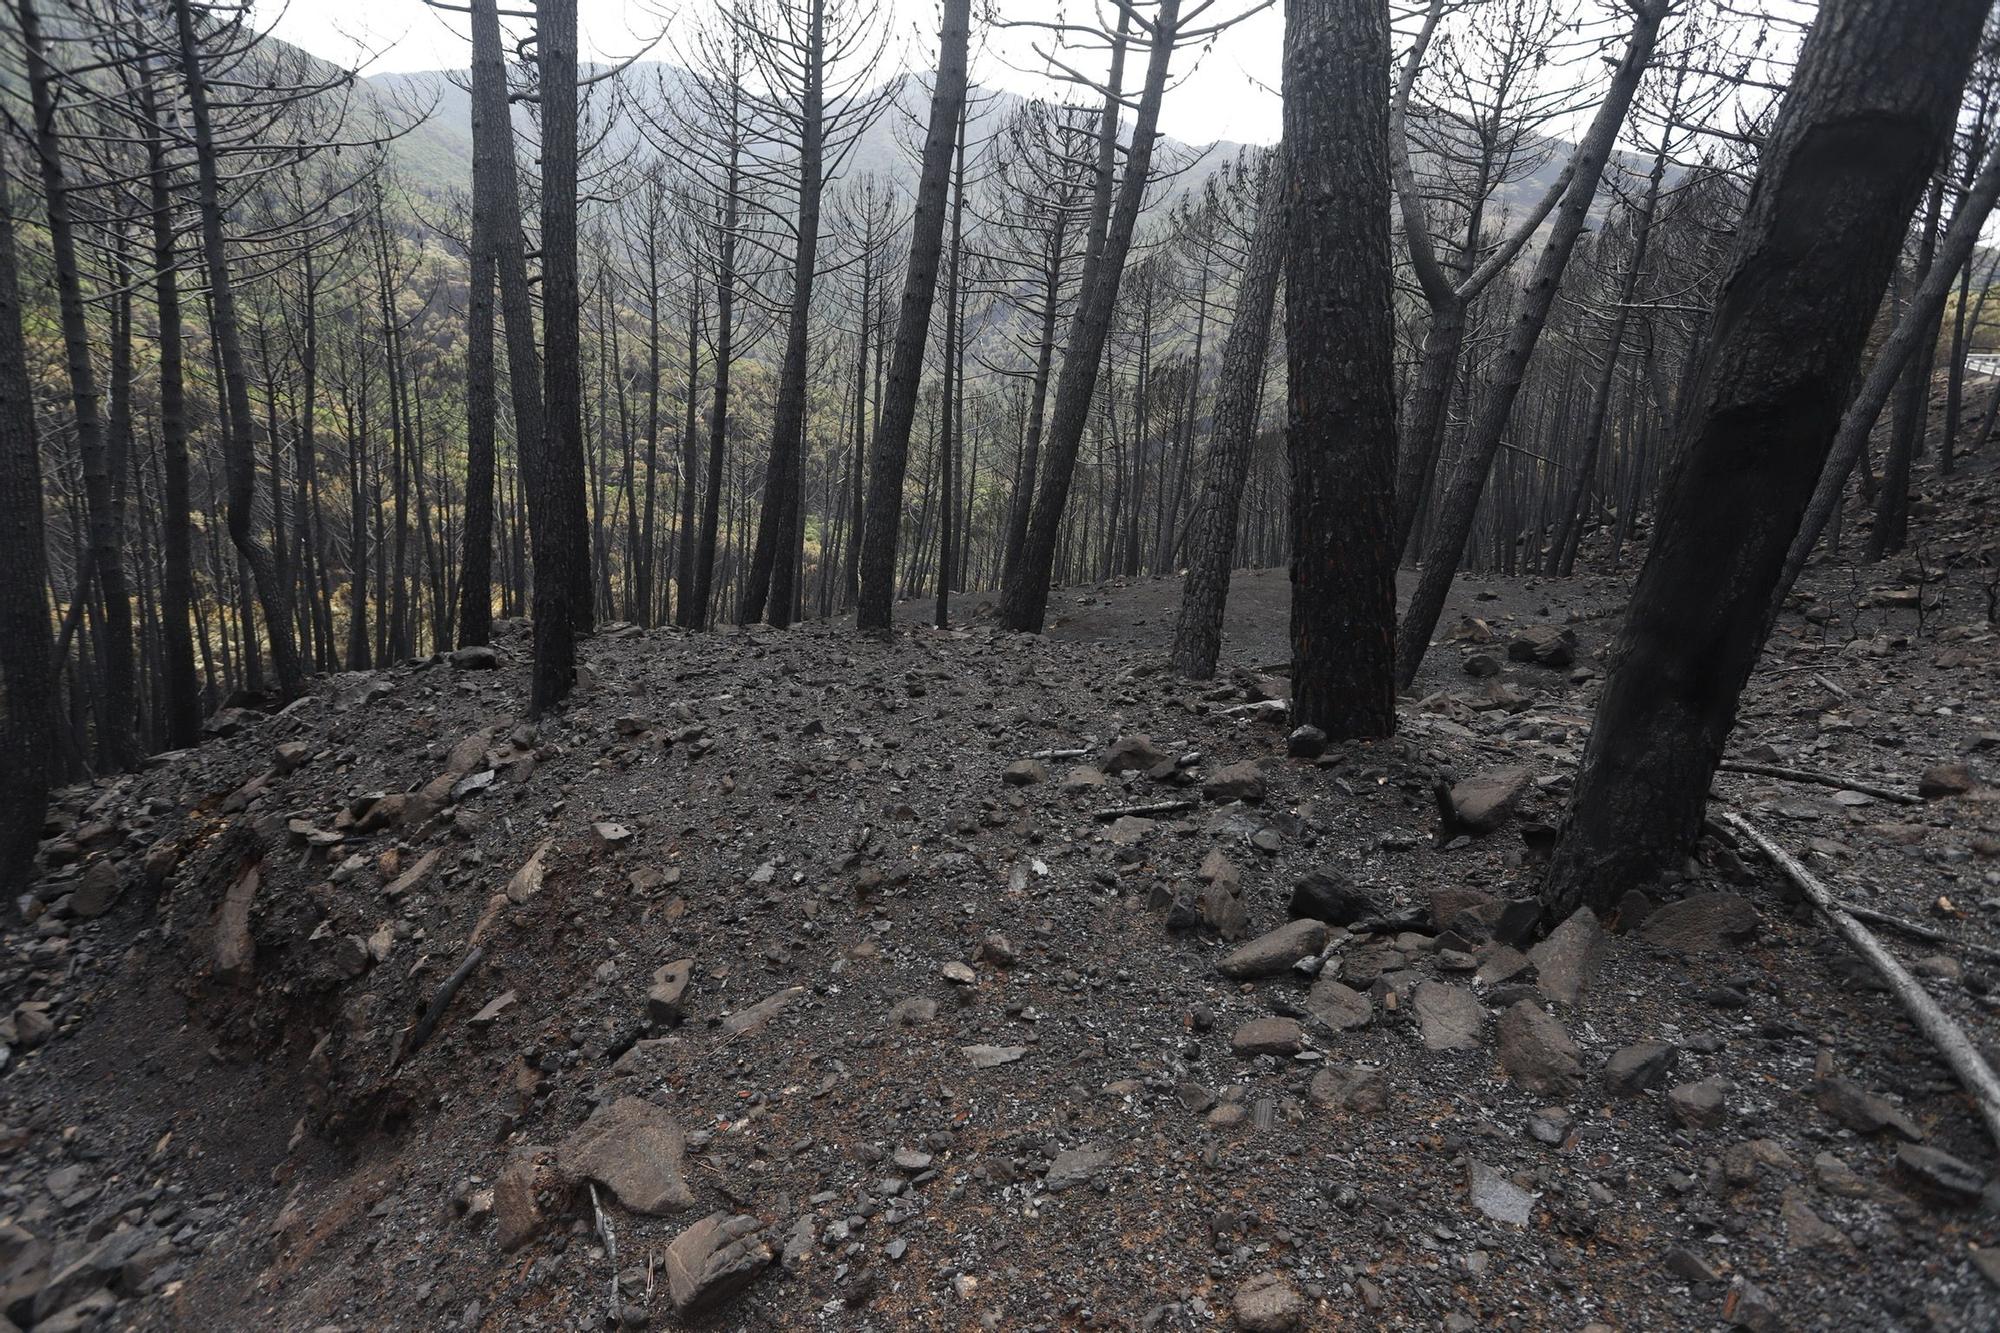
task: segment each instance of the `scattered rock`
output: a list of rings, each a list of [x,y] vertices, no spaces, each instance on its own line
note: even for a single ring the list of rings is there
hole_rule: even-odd
[[[1490,833],[1501,827],[1512,814],[1515,805],[1532,780],[1532,773],[1524,767],[1509,766],[1488,770],[1457,782],[1450,789],[1449,800],[1455,820],[1466,831],[1478,835]]]
[[[1501,1018],[1498,1030],[1499,1062],[1514,1081],[1530,1091],[1544,1093],[1560,1091],[1571,1085],[1580,1075],[1580,1052],[1562,1025],[1531,1001],[1523,1000],[1514,1004]]]
[[[462,670],[496,670],[500,664],[499,655],[496,649],[489,645],[470,645],[453,650],[448,656],[450,666]]]
[[[1382,916],[1381,906],[1368,891],[1340,874],[1314,871],[1299,879],[1294,886],[1288,908],[1291,917],[1317,920],[1340,926],[1348,926],[1366,918]]]
[[[1102,755],[1099,766],[1104,773],[1115,774],[1134,770],[1144,772],[1172,758],[1153,744],[1149,737],[1140,734],[1117,737]]]
[[[568,1175],[600,1181],[614,1193],[622,1205],[635,1212],[658,1216],[683,1211],[695,1204],[685,1177],[685,1143],[680,1130],[666,1110],[639,1098],[627,1096],[599,1108],[559,1148],[559,1166]]]
[[[1514,1183],[1501,1171],[1475,1158],[1468,1161],[1470,1203],[1482,1214],[1493,1221],[1525,1227],[1531,1219],[1534,1203],[1534,1196]]]
[[[525,1146],[515,1150],[495,1181],[493,1210],[496,1224],[496,1239],[503,1252],[513,1252],[542,1232],[550,1223],[552,1209],[547,1205],[565,1189],[554,1167],[555,1154],[545,1147]]]
[[[1027,1052],[1028,1048],[1023,1046],[1004,1046],[985,1044],[963,1046],[961,1050],[974,1068],[988,1068],[1019,1061]]]
[[[1004,783],[1011,786],[1023,786],[1039,784],[1047,781],[1049,774],[1046,766],[1042,761],[1032,758],[1025,758],[1011,763],[1003,770],[1002,777]]]
[[[1425,1047],[1433,1051],[1475,1049],[1479,1044],[1479,1036],[1486,1017],[1485,1009],[1470,991],[1461,986],[1433,981],[1425,981],[1417,986],[1412,1002]]]
[[[716,1212],[681,1232],[666,1248],[665,1260],[670,1296],[676,1313],[684,1317],[719,1306],[742,1291],[771,1264],[775,1255],[763,1237],[761,1225],[754,1216]]]
[[[1287,736],[1287,754],[1294,758],[1315,759],[1325,752],[1329,739],[1323,730],[1307,723],[1296,728]]]
[[[1232,1037],[1232,1050],[1240,1056],[1272,1055],[1286,1057],[1296,1054],[1303,1047],[1303,1034],[1299,1024],[1293,1019],[1276,1016],[1268,1016],[1251,1020],[1238,1027]]]
[[[1311,1017],[1336,1031],[1350,1031],[1367,1027],[1373,1020],[1373,1006],[1367,995],[1346,985],[1330,972],[1324,972],[1316,980],[1304,1006]]]
[[[1974,789],[1976,781],[1966,761],[1960,760],[1933,765],[1922,772],[1918,782],[1918,795],[1926,799],[1937,799],[1966,794]]]
[[[1324,1108],[1349,1111],[1363,1115],[1375,1115],[1385,1110],[1387,1105],[1387,1090],[1380,1071],[1371,1067],[1354,1064],[1332,1065],[1315,1075],[1308,1088],[1308,1096],[1313,1103]]]
[[[1574,664],[1578,641],[1574,632],[1567,627],[1540,625],[1526,627],[1516,633],[1508,644],[1509,660],[1554,668],[1563,668]]]
[[[1669,1107],[1675,1118],[1686,1127],[1697,1129],[1709,1129],[1720,1125],[1726,1117],[1726,1110],[1723,1086],[1713,1079],[1680,1084],[1668,1092]]]
[[[1253,1277],[1237,1288],[1233,1300],[1233,1309],[1238,1327],[1246,1333],[1287,1333],[1300,1327],[1305,1317],[1307,1306],[1304,1296],[1288,1278],[1278,1272],[1266,1272]]]
[[[791,1004],[806,993],[806,988],[796,986],[781,990],[752,1005],[726,1016],[721,1025],[725,1034],[732,1036],[753,1035],[761,1031]]]
[[[1044,1187],[1054,1193],[1082,1184],[1086,1184],[1112,1160],[1109,1152],[1084,1149],[1069,1149],[1058,1153],[1052,1161],[1044,1178]]]
[[[1660,907],[1651,914],[1639,932],[1641,938],[1664,948],[1695,954],[1731,951],[1756,935],[1759,923],[1755,908],[1741,896],[1725,893],[1701,893]]]
[[[1242,761],[1216,770],[1202,783],[1202,793],[1206,800],[1219,803],[1234,801],[1261,802],[1266,795],[1267,787],[1264,776],[1254,761]]]
[[[1824,1112],[1858,1133],[1871,1134],[1887,1129],[1912,1142],[1923,1139],[1924,1133],[1907,1114],[1885,1098],[1864,1089],[1847,1079],[1835,1075],[1816,1080],[1814,1088],[1814,1103]]]
[[[1679,1060],[1678,1048],[1671,1044],[1658,1042],[1646,1042],[1625,1046],[1614,1053],[1606,1063],[1602,1076],[1606,1092],[1614,1098],[1629,1099],[1664,1083]]]
[[[1971,1164],[1933,1147],[1907,1143],[1898,1148],[1895,1161],[1900,1174],[1923,1192],[1945,1201],[1964,1204],[1976,1203],[1981,1197],[1987,1185],[1987,1176]]]
[[[1317,955],[1331,937],[1328,925],[1318,920],[1304,919],[1293,921],[1241,945],[1218,962],[1216,969],[1228,978],[1243,980],[1282,975],[1301,959]]]

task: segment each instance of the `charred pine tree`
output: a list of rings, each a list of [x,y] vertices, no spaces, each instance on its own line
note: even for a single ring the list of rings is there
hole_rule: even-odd
[[[216,354],[221,366],[227,410],[223,436],[227,493],[227,521],[231,538],[248,569],[260,605],[279,695],[293,698],[304,688],[304,677],[292,634],[289,590],[279,581],[275,560],[254,532],[255,476],[248,384],[235,299],[235,288],[226,248],[222,197],[203,53],[194,18],[193,0],[172,0],[198,173],[198,200]]]
[[[509,220],[496,214],[498,154],[512,154],[512,128],[505,116],[504,89],[500,104],[503,118],[497,126],[488,120],[493,99],[476,86],[471,102],[471,129],[473,144],[471,211],[468,259],[466,366],[467,443],[465,513],[462,536],[457,643],[461,646],[484,645],[490,641],[492,613],[491,571],[497,419],[497,386],[494,330],[498,232]],[[475,86],[482,55],[489,62],[498,55],[475,49]],[[480,25],[474,25],[475,48],[482,46]],[[497,16],[490,36],[497,40]]]
[[[1653,51],[1671,0],[1633,0],[1634,19],[1626,50],[1590,125],[1572,157],[1570,173],[1541,252],[1521,292],[1519,302],[1479,399],[1453,474],[1445,486],[1417,585],[1398,629],[1397,685],[1407,687],[1415,678],[1471,533],[1479,502],[1536,347],[1554,306],[1561,280],[1584,226],[1612,147]]]
[[[1237,545],[1238,517],[1259,421],[1271,320],[1289,237],[1287,202],[1290,180],[1282,146],[1264,161],[1258,212],[1230,330],[1223,345],[1221,369],[1200,497],[1187,539],[1187,567],[1171,656],[1173,669],[1190,679],[1208,679],[1215,675],[1230,577]]]
[[[1898,0],[1827,0],[1820,10],[1765,146],[1705,348],[1686,399],[1652,548],[1639,575],[1542,894],[1545,920],[1560,920],[1581,905],[1607,911],[1623,894],[1684,863],[1700,835],[1709,785],[1734,722],[1740,693],[1757,659],[1786,553],[1826,457],[1872,321],[1913,209],[1947,140],[1990,0],[1939,0],[1917,24]]]
[[[953,154],[964,113],[971,0],[944,0],[940,56],[932,94],[908,258],[886,391],[878,412],[867,468],[867,495],[860,549],[857,629],[866,632],[886,632],[890,628],[908,452],[939,273]]]
[[[1284,57],[1287,337],[1289,364],[1288,450],[1292,477],[1292,718],[1338,739],[1381,737],[1394,732],[1395,508],[1396,417],[1389,224],[1390,190],[1387,138],[1389,23],[1387,0],[1288,0]]]
[[[42,834],[47,805],[57,692],[50,643],[42,480],[34,428],[34,404],[28,371],[11,204],[5,172],[0,170],[0,537],[10,553],[8,577],[0,578],[0,883],[25,884]]]

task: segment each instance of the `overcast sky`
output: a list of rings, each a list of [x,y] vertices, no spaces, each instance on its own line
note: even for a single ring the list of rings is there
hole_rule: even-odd
[[[1221,35],[1207,52],[1185,51],[1175,66],[1180,83],[1164,101],[1161,128],[1176,139],[1200,144],[1218,139],[1271,143],[1281,134],[1278,92],[1282,12],[1275,4]],[[260,23],[280,38],[332,62],[348,65],[366,51],[377,52],[364,73],[463,68],[470,59],[462,15],[445,15],[415,0],[257,0]],[[579,0],[580,43],[585,59],[626,59],[660,28],[652,5],[634,0]],[[985,3],[975,0],[975,37],[985,48],[975,61],[975,80],[1038,97],[1055,93],[1021,32],[981,34],[977,18]],[[937,24],[936,6],[923,0],[890,0],[891,26],[910,62],[928,68]],[[1003,0],[1008,18],[1052,17],[1065,6],[1074,16],[1080,0]],[[1212,15],[1239,12],[1255,0],[1219,5]],[[672,58],[663,45],[653,55]],[[503,0],[502,9],[526,7]]]

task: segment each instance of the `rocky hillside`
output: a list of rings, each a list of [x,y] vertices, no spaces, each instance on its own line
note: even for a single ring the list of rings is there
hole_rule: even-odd
[[[1283,679],[1247,670],[1198,686],[1159,671],[1172,583],[1070,591],[1048,639],[914,628],[880,643],[831,627],[702,635],[614,626],[594,639],[577,705],[539,726],[524,723],[527,634],[507,625],[496,648],[329,679],[287,708],[220,713],[204,745],[64,796],[4,944],[5,1073],[0,1075],[0,1312],[18,1328],[781,1328],[1993,1328],[2000,1319],[1995,1157],[1964,1094],[1874,979],[1752,851],[1718,830],[1679,882],[1536,940],[1528,901],[1588,727],[1619,586],[1469,581],[1396,741],[1339,748],[1285,729]],[[1853,899],[1924,930],[1883,936],[1976,1038],[1992,1041],[2000,897],[1994,479],[1981,476],[1922,510],[1920,555],[1896,567],[1816,569],[1755,682],[1719,796]],[[1281,574],[1240,578],[1233,660],[1268,663]]]

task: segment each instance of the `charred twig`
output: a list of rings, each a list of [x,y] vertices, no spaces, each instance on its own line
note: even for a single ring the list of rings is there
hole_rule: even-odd
[[[456,993],[484,959],[486,946],[480,945],[472,949],[454,972],[444,981],[417,1022],[410,1030],[400,1054],[393,1063],[398,1065],[416,1053],[434,1032]]]
[[[1929,1039],[1971,1095],[1995,1143],[2000,1145],[2000,1080],[1966,1034],[1942,1009],[1924,988],[1859,920],[1834,899],[1829,891],[1806,867],[1740,815],[1729,813],[1722,818],[1760,848],[1834,926],[1853,949],[1874,967],[1906,1010],[1915,1026]]]
[[[1918,805],[1922,803],[1920,798],[1910,793],[1885,788],[1845,776],[1724,758],[1717,767],[1723,771],[1768,777],[1780,780],[1854,791],[1904,805]]]
[[[1890,928],[1916,939],[1946,945],[1989,960],[2000,961],[2000,949],[1974,942],[1960,940],[1947,933],[1922,924],[1843,900],[1837,905],[1858,919]]]
[[[1125,816],[1147,817],[1191,811],[1198,808],[1199,802],[1193,798],[1161,802],[1114,807],[1095,811],[1093,817],[1102,822],[1110,822]]]

